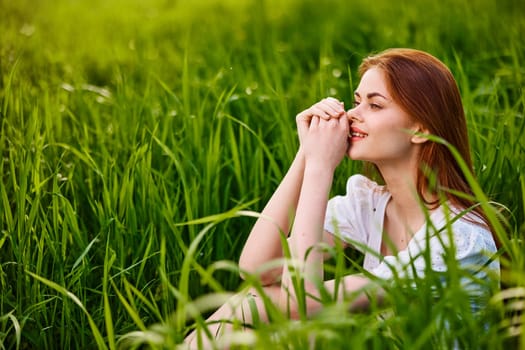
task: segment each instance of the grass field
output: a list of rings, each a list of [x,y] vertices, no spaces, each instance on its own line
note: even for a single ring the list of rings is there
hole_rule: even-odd
[[[502,286],[483,313],[483,322],[472,316],[451,261],[448,288],[439,288],[435,300],[436,276],[420,281],[417,289],[401,285],[388,291],[389,308],[375,307],[368,313],[351,314],[334,307],[309,322],[289,322],[273,309],[274,323],[261,326],[247,348],[310,349],[312,333],[316,335],[318,349],[421,349],[453,347],[497,349],[525,348],[523,317],[525,293],[525,92],[525,8],[519,0],[368,1],[220,0],[90,0],[0,0],[0,152],[2,156],[0,202],[0,349],[174,348],[192,323],[186,312],[197,305],[203,312],[224,300],[225,294],[247,285],[257,285],[257,280],[241,283],[235,263],[255,217],[283,176],[297,149],[294,115],[321,98],[332,95],[350,104],[357,81],[356,67],[365,55],[390,47],[411,47],[428,51],[447,63],[458,80],[465,106],[481,203],[493,201],[503,221],[496,232],[502,243]],[[342,193],[348,175],[360,171],[362,165],[348,160],[337,170],[333,193]],[[351,253],[344,259],[341,254],[326,268],[337,276],[348,271],[360,257]]]

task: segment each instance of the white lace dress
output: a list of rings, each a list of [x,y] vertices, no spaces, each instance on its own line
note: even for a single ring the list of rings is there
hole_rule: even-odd
[[[423,276],[426,270],[425,253],[430,255],[431,269],[435,271],[447,271],[447,266],[444,255],[453,240],[456,260],[460,267],[471,269],[477,278],[487,278],[487,274],[499,280],[499,263],[497,259],[490,260],[497,250],[491,232],[481,225],[472,222],[476,218],[472,215],[462,217],[450,212],[459,212],[442,206],[433,211],[424,225],[415,233],[405,249],[392,256],[381,256],[380,252],[386,206],[391,194],[383,187],[361,175],[353,175],[347,182],[347,193],[343,196],[336,196],[329,200],[325,220],[325,230],[341,237],[341,239],[362,251],[365,255],[363,268],[379,278],[390,279],[395,275],[402,277]]]

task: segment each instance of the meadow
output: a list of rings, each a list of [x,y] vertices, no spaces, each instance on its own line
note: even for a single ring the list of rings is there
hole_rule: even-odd
[[[402,282],[387,290],[388,306],[373,306],[369,312],[352,314],[328,301],[326,311],[314,319],[291,322],[268,304],[274,323],[260,325],[252,337],[237,334],[249,349],[447,349],[456,346],[469,349],[525,349],[524,313],[525,293],[525,8],[519,0],[444,0],[440,1],[292,0],[106,0],[0,0],[0,156],[0,349],[58,349],[175,348],[195,322],[199,328],[205,315],[232,293],[248,286],[260,287],[256,279],[241,280],[236,262],[252,224],[286,171],[298,147],[294,115],[321,98],[332,95],[350,104],[358,79],[356,68],[363,57],[390,47],[413,47],[432,53],[448,65],[458,81],[466,111],[475,170],[471,179],[478,200],[487,207],[501,245],[501,290],[496,290],[480,320],[469,312],[469,299],[457,281],[462,272],[451,262],[447,288],[439,287],[440,276],[427,276],[414,288]],[[359,269],[360,254],[338,251],[325,269],[336,277]],[[343,193],[347,176],[362,170],[362,164],[346,160],[337,170],[333,193]]]

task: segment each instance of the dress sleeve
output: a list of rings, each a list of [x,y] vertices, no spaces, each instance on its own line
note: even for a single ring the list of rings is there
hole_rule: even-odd
[[[369,240],[371,222],[374,210],[374,195],[379,187],[376,183],[361,175],[354,175],[348,179],[346,187],[346,194],[333,197],[328,202],[325,220],[324,229],[329,232],[340,237],[344,241],[352,245],[357,249],[363,251],[363,246],[365,246]]]

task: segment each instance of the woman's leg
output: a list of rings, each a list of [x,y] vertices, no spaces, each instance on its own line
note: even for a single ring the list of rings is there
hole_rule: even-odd
[[[257,290],[251,288],[249,291],[237,294],[224,304],[205,321],[211,338],[205,330],[198,328],[184,339],[189,349],[213,349],[214,341],[220,339],[226,340],[228,334],[233,333],[235,321],[241,324],[251,326],[256,318],[263,322],[268,322],[264,301]],[[369,299],[364,290],[371,286],[368,278],[358,275],[349,275],[342,278],[337,285],[335,280],[324,281],[324,287],[328,293],[334,295],[337,287],[337,300],[342,301],[349,297],[353,300],[349,306],[349,311],[366,310],[369,304]],[[265,296],[277,307],[288,313],[291,318],[298,318],[297,304],[293,302],[286,305],[281,298],[284,292],[279,284],[262,288]],[[307,315],[313,315],[321,309],[322,305],[317,299],[306,298]],[[258,315],[252,315],[251,309],[255,306]]]
[[[184,343],[187,344],[189,349],[209,349],[213,348],[213,343],[220,338],[224,338],[234,330],[234,324],[236,321],[243,325],[251,325],[257,319],[266,323],[268,319],[263,299],[255,289],[251,289],[248,291],[237,294],[213,313],[206,321],[207,328],[209,334],[203,329],[198,328],[192,332],[185,338]],[[279,285],[263,287],[263,289],[266,297],[276,305],[278,304],[281,290]],[[258,315],[252,315],[252,309],[255,305]],[[211,334],[211,339],[208,335]]]

